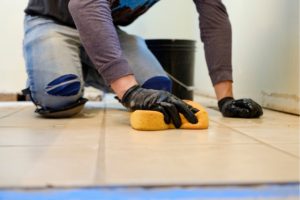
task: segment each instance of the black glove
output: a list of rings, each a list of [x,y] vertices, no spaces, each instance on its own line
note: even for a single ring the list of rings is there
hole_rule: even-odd
[[[194,124],[198,122],[197,118],[194,114],[199,111],[199,110],[190,106],[175,96],[168,92],[160,90],[144,89],[137,85],[135,85],[126,91],[121,101],[123,105],[133,111],[136,110],[152,110],[161,112],[164,116],[164,120],[168,125],[172,121],[176,128],[179,128],[182,124],[179,113],[182,113],[189,122]]]
[[[257,118],[263,115],[263,111],[260,105],[251,99],[243,99],[235,100],[234,98],[230,97],[225,97],[218,102],[219,109],[225,118],[226,117],[245,118]]]

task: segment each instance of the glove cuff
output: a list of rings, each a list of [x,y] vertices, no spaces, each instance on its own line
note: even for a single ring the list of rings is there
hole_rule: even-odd
[[[135,85],[131,87],[124,93],[124,94],[121,100],[120,101],[123,105],[127,103],[130,97],[133,92],[140,88],[140,87],[139,85]]]
[[[222,111],[222,109],[225,103],[228,103],[226,102],[231,101],[235,99],[232,97],[225,97],[223,98],[222,99],[218,101],[218,106],[220,111]]]

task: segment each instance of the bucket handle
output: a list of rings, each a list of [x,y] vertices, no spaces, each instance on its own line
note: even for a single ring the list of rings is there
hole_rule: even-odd
[[[191,91],[193,91],[197,88],[194,86],[189,86],[183,83],[173,76],[167,72],[165,73],[175,82],[186,89],[186,90]]]

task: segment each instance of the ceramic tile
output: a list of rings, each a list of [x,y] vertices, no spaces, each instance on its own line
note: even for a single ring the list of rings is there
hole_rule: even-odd
[[[253,144],[217,145],[168,145],[167,141],[163,145],[150,143],[147,145],[136,144],[112,145],[113,141],[106,141],[105,158],[103,164],[105,171],[104,176],[98,179],[98,184],[117,185],[180,185],[185,184],[189,185],[206,184],[236,184],[259,183],[279,183],[299,181],[299,160],[293,157],[269,147],[263,145]]]
[[[293,155],[299,156],[298,148],[300,136],[299,127],[299,117],[297,116],[268,110],[264,110],[264,116],[259,119],[237,119],[225,118],[220,115],[217,111],[211,109],[207,109],[210,114],[211,121],[218,123],[231,128],[260,142]]]
[[[211,122],[208,130],[186,130],[178,129],[158,131],[150,132],[152,131],[138,131],[131,128],[129,120],[130,116],[130,113],[125,111],[107,110],[105,117],[105,134],[107,135],[106,139],[112,139],[118,143],[129,143],[138,141],[136,144],[144,145],[149,143],[149,141],[162,145],[166,142],[169,144],[177,145],[208,144],[227,144],[256,143],[258,142],[233,130],[229,128],[214,122]]]
[[[238,119],[226,118],[222,117],[218,111],[212,109],[208,109],[209,114],[211,121],[215,122],[235,130],[260,142],[273,146],[277,149],[279,143],[280,145],[288,144],[299,144],[300,133],[299,130],[299,122],[300,118],[297,116],[268,110],[264,110],[264,116],[259,119]]]
[[[8,117],[22,110],[24,108],[20,107],[0,107],[0,120],[6,117]]]
[[[264,115],[258,119],[250,119],[230,118],[226,118],[221,116],[220,112],[212,109],[208,109],[209,115],[211,120],[233,128],[245,128],[249,127],[254,128],[269,128],[273,129],[285,127],[294,127],[299,126],[300,119],[298,116],[277,112],[264,109]]]
[[[0,127],[0,147],[3,146],[61,146],[91,145],[97,145],[99,141],[100,134],[103,129],[100,125],[96,126],[87,126],[83,125],[82,127],[66,125],[68,126],[58,126],[50,128],[48,127],[12,127],[6,128]]]
[[[130,127],[129,120],[130,114],[115,100],[110,95],[101,102],[88,103],[82,113],[76,117],[67,119],[45,119],[37,117],[33,112],[35,107],[28,104],[13,114],[0,119],[0,187],[29,187],[62,186],[129,185],[169,185],[218,184],[259,183],[277,183],[299,181],[299,167],[297,136],[296,132],[299,118],[272,111],[265,111],[264,117],[260,119],[235,119],[223,118],[218,111],[208,108],[210,119],[210,126],[208,130],[173,130],[150,132],[135,131]],[[0,105],[0,114],[21,107],[17,106],[9,107]]]
[[[55,119],[43,118],[38,115],[33,111],[35,110],[34,106],[29,106],[19,112],[0,120],[0,127],[46,127],[50,128],[57,127],[74,126],[81,127],[82,125],[87,126],[97,126],[101,123],[104,109],[100,107],[90,106],[87,105],[82,112],[74,117],[70,118]]]
[[[104,142],[105,148],[99,165],[104,169],[104,173],[97,177],[97,183],[101,185],[142,185],[169,184],[173,185],[186,184],[204,184],[270,182],[285,182],[298,180],[298,159],[290,155],[271,147],[263,145],[252,139],[229,128],[212,121],[209,130],[172,130],[152,132],[142,132],[131,129],[129,123],[129,113],[115,110],[106,111],[105,122],[105,138]]]
[[[246,128],[234,128],[237,130],[245,134],[262,141],[266,143],[288,143],[299,144],[299,139],[300,135],[299,130],[299,126],[298,126],[292,125],[294,126],[286,127],[282,127],[270,128],[262,127],[258,128],[256,127],[250,128],[252,127]]]
[[[274,144],[271,144],[274,146],[279,149],[281,149],[281,150],[289,153],[298,157],[300,157],[300,148],[299,144],[287,144],[278,143]]]
[[[61,186],[78,186],[93,185],[96,163],[98,149],[97,146],[77,146],[75,147],[18,147],[0,147],[0,187],[37,187],[54,186],[58,187]]]

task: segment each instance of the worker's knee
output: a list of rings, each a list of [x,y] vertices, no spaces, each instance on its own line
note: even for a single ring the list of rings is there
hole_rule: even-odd
[[[172,82],[169,77],[163,76],[156,76],[147,80],[142,86],[144,88],[149,89],[164,90],[170,92],[171,92],[172,88]]]
[[[42,88],[36,89],[33,86],[31,93],[32,100],[37,106],[37,113],[38,113],[46,117],[69,117],[78,113],[82,108],[83,102],[78,100],[83,96],[82,84],[78,76],[73,74],[66,74],[68,75],[63,75],[59,77],[52,80],[48,83]],[[68,112],[62,112],[66,110]],[[81,107],[81,109],[78,108]]]

